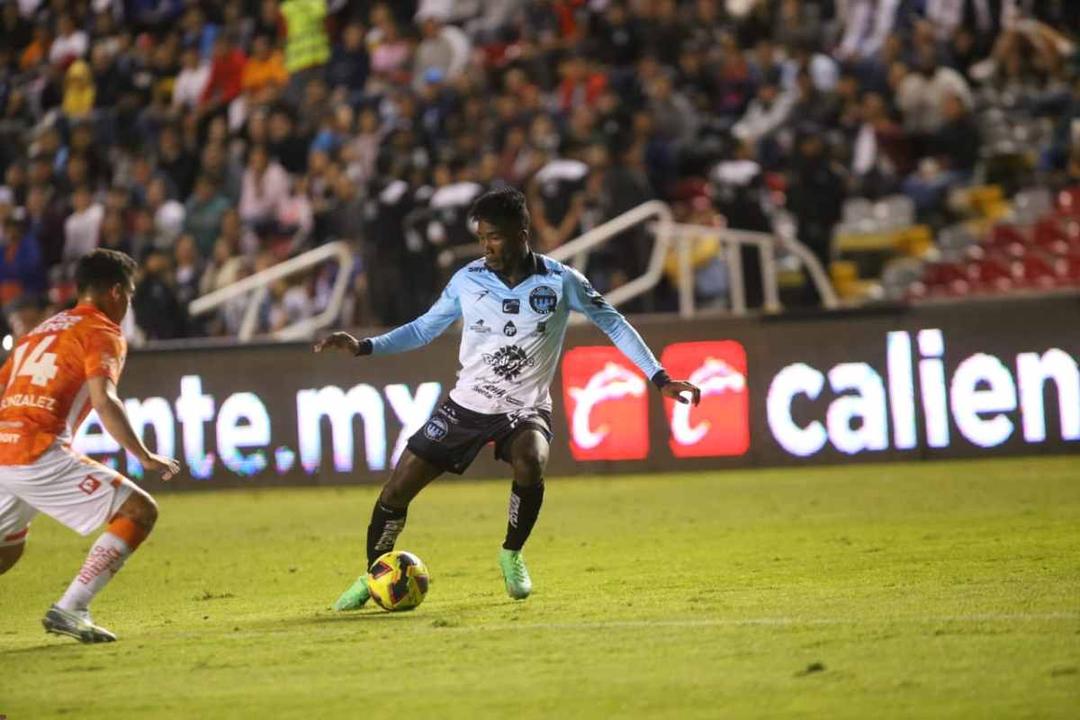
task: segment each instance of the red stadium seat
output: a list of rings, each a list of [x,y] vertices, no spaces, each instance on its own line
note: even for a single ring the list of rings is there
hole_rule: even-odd
[[[1037,253],[1030,253],[1021,260],[1014,261],[1010,267],[1013,281],[1017,286],[1032,289],[1050,289],[1057,285],[1059,280],[1058,272],[1053,261],[1049,261]]]
[[[979,293],[996,294],[1010,291],[1014,285],[1013,277],[1010,265],[995,258],[988,258],[983,260],[973,262],[968,264],[965,269],[966,276],[974,291]]]
[[[971,287],[964,270],[964,265],[960,263],[944,262],[926,264],[924,271],[923,280],[913,283],[908,292],[909,297],[916,299],[928,297],[957,297],[969,294]]]
[[[1058,217],[1051,216],[1042,219],[1036,225],[1033,232],[1033,244],[1041,250],[1054,255],[1065,255],[1069,253],[1069,238],[1065,220]]]
[[[1018,245],[1023,246],[1028,244],[1029,240],[1029,233],[1024,229],[1014,225],[1006,224],[999,224],[994,226],[982,244],[990,248],[1007,251],[1014,246]]]
[[[1074,254],[1063,258],[1059,259],[1057,265],[1057,271],[1059,282],[1062,285],[1073,287],[1080,286],[1080,254]]]
[[[1064,215],[1075,216],[1080,216],[1080,186],[1075,186],[1063,190],[1058,193],[1057,200],[1057,206],[1060,213]]]
[[[941,286],[946,286],[953,281],[966,279],[962,264],[942,262],[944,263],[929,263],[924,270],[923,281],[928,287]]]

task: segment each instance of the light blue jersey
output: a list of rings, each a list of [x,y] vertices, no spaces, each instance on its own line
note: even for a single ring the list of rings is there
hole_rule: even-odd
[[[608,335],[614,344],[651,380],[662,368],[650,350],[624,317],[596,292],[580,272],[546,257],[533,253],[533,272],[512,289],[479,258],[457,272],[429,311],[406,325],[371,339],[373,355],[382,355],[408,351],[428,344],[458,319],[463,319],[457,384],[450,393],[451,400],[472,411],[489,414],[506,413],[525,408],[551,409],[550,386],[556,372],[571,310],[581,312]]]

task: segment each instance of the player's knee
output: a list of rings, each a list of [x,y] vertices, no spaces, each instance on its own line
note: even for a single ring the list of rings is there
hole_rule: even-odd
[[[14,566],[22,556],[25,547],[25,543],[20,543],[16,545],[0,547],[0,575],[4,574]]]
[[[120,513],[130,518],[148,531],[153,528],[158,518],[159,513],[156,501],[146,493],[136,492],[131,495],[120,508]]]
[[[534,447],[528,447],[515,452],[512,462],[516,482],[522,485],[536,485],[542,482],[543,474],[547,459],[547,453],[542,448]]]

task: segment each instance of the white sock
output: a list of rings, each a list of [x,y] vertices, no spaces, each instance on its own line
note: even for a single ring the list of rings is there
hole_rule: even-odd
[[[70,611],[85,611],[94,597],[98,594],[119,570],[132,551],[123,540],[106,531],[95,542],[91,548],[87,558],[79,572],[57,604],[62,609]]]

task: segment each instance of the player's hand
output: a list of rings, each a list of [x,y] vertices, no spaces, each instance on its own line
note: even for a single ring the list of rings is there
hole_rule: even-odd
[[[699,405],[701,397],[701,391],[699,387],[689,382],[673,380],[663,386],[660,391],[663,396],[672,398],[681,403],[686,404]],[[690,398],[685,397],[683,393],[690,393]]]
[[[167,482],[179,473],[181,465],[178,460],[164,456],[151,453],[145,458],[141,462],[145,469],[159,473],[162,480]]]
[[[338,331],[315,343],[313,347],[314,352],[319,353],[325,350],[339,350],[346,351],[353,355],[357,355],[361,341],[344,331]]]

